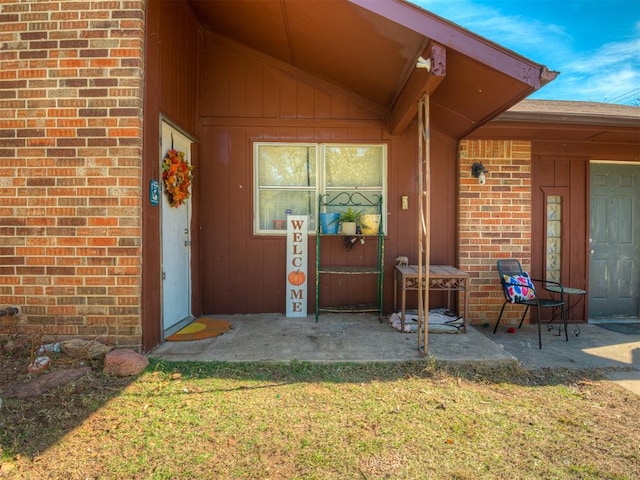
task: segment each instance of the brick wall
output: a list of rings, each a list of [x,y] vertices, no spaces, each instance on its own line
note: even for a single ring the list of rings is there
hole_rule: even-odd
[[[1,319],[4,326],[13,321],[22,329],[44,331],[57,337],[76,336],[96,338],[123,346],[138,348],[141,342],[141,227],[142,111],[143,1],[62,1],[1,0],[0,11],[0,307],[17,305],[22,311],[18,319]]]
[[[459,236],[459,263],[461,269],[470,272],[471,278],[470,309],[472,323],[481,325],[487,323],[494,326],[504,299],[498,279],[496,263],[498,259],[513,257],[519,259],[525,269],[530,269],[531,249],[531,145],[529,141],[507,141],[467,140],[460,143],[460,189],[458,218]],[[476,162],[482,162],[488,172],[485,185],[479,185],[477,179],[471,175],[471,166]],[[522,308],[506,307],[501,324],[517,323],[522,313]]]

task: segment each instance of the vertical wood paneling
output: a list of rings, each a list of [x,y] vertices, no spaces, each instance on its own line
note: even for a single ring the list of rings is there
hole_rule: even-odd
[[[341,94],[304,83],[298,76],[278,68],[259,58],[250,57],[210,38],[202,57],[208,81],[203,86],[201,111],[206,124],[215,125],[218,117],[222,124],[203,128],[202,175],[203,192],[199,206],[201,210],[202,290],[203,307],[206,313],[255,313],[284,311],[285,239],[281,237],[257,237],[253,235],[253,141],[277,141],[386,142],[388,146],[389,206],[393,213],[384,219],[388,224],[385,273],[385,303],[387,312],[392,308],[393,261],[398,254],[415,256],[417,236],[417,190],[416,179],[417,132],[414,125],[402,136],[390,136],[384,129],[384,119],[350,100],[348,92]],[[333,303],[372,302],[375,298],[375,277],[351,276],[350,278],[330,277],[322,280],[321,291]],[[449,208],[455,200],[455,142],[445,136],[436,142],[438,154],[434,188]],[[371,240],[348,251],[343,248],[340,237],[323,247],[330,262],[337,265],[357,265],[363,262],[375,263],[376,244]],[[451,264],[455,261],[455,215],[435,206],[432,221],[442,250],[434,253]],[[315,274],[315,237],[309,238],[309,275],[312,280]],[[333,120],[373,120],[377,122],[350,126],[336,125]],[[399,211],[400,194],[411,195],[410,210]],[[311,280],[308,286],[309,311],[314,309],[314,286]],[[274,125],[273,120],[282,118],[282,125]],[[314,120],[313,125],[304,125],[306,120]]]
[[[246,131],[242,126],[229,129],[229,154],[230,158],[229,169],[230,180],[229,191],[229,196],[227,200],[228,220],[225,227],[231,249],[227,254],[230,259],[227,281],[230,289],[231,307],[235,312],[246,300],[246,288],[248,277],[249,265],[247,261],[252,207],[250,200],[251,176],[246,174],[250,164],[247,160],[251,157],[247,152]]]
[[[555,160],[554,177],[554,186],[558,187],[562,187],[569,186],[572,178],[570,164],[570,160],[565,158],[566,159],[559,159]]]
[[[198,108],[199,82],[200,28],[185,2],[166,2],[151,0],[146,3],[145,34],[145,66],[143,177],[143,189],[148,188],[150,180],[159,178],[159,114],[166,115],[195,137],[198,131]],[[159,343],[161,337],[160,232],[159,210],[145,201],[143,205],[143,278],[142,283],[143,313],[143,349],[148,352]],[[193,305],[194,314],[200,311],[200,305]],[[194,280],[199,279],[199,271],[194,271]],[[200,297],[196,293],[193,298],[198,301]],[[200,284],[194,284],[199,290]],[[197,257],[197,250],[192,254]]]
[[[205,49],[207,53],[206,57],[200,61],[202,70],[206,73],[202,83],[201,103],[200,108],[202,115],[229,116],[229,79],[227,75],[221,75],[217,72],[223,72],[229,70],[229,53],[227,49],[217,44],[207,42]]]
[[[296,118],[298,113],[297,110],[297,83],[295,79],[288,75],[282,74],[280,77],[280,113],[283,118]]]
[[[562,283],[569,287],[587,289],[588,241],[588,222],[587,171],[588,159],[557,155],[534,155],[532,202],[532,269],[537,278],[542,278],[545,259],[544,244],[544,225],[546,214],[544,207],[544,196],[541,191],[541,187],[567,187],[568,191],[563,208],[563,214],[569,217],[565,225],[569,225],[569,230],[563,232],[563,256],[561,276]],[[587,321],[586,302],[581,302],[574,311],[577,321]]]
[[[317,89],[313,91],[314,99],[314,118],[331,118],[331,96],[326,92]]]
[[[249,62],[246,67],[247,76],[246,95],[246,111],[248,117],[262,117],[264,112],[263,107],[264,90],[263,85],[263,64],[256,62]]]
[[[262,87],[263,97],[262,101],[264,106],[264,118],[276,118],[280,116],[280,82],[281,72],[272,66],[270,65],[264,64],[263,69],[263,83]]]
[[[160,2],[158,7],[155,2],[150,2],[150,8],[159,8],[159,27],[156,34],[159,40],[157,44],[160,54],[160,60],[159,71],[151,73],[158,76],[160,81],[160,92],[159,96],[161,113],[166,115],[192,134],[197,131],[197,113],[195,92],[198,92],[197,61],[199,57],[199,44],[200,30],[196,20],[192,15],[185,2]]]
[[[297,82],[296,101],[296,118],[314,118],[314,89],[311,87],[300,82]]]
[[[228,87],[228,100],[230,108],[230,115],[236,117],[247,117],[247,111],[246,101],[247,97],[247,70],[245,57],[234,51],[231,51],[229,57],[228,72],[229,76]]]
[[[341,118],[348,118],[349,104],[347,100],[344,96],[333,95],[331,99],[331,112],[332,118],[340,119]]]
[[[228,286],[225,280],[229,277],[232,260],[229,256],[231,238],[227,231],[231,222],[229,203],[231,181],[230,170],[230,134],[226,128],[213,128],[203,131],[203,145],[212,144],[210,151],[211,157],[202,159],[202,182],[208,185],[207,195],[201,195],[201,202],[199,206],[202,220],[201,229],[204,265],[203,280],[203,307],[206,312],[225,311],[230,311],[231,302]]]
[[[571,182],[570,186],[571,218],[571,243],[569,263],[569,275],[571,286],[587,290],[588,285],[587,278],[587,269],[589,260],[588,243],[590,224],[588,210],[589,206],[588,197],[588,159],[572,159],[571,164]],[[584,309],[580,318],[587,318],[586,309],[587,305],[583,305]]]

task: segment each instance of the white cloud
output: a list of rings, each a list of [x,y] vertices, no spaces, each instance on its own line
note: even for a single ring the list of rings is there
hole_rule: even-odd
[[[416,4],[473,32],[561,73],[555,80],[534,94],[532,98],[539,98],[560,100],[615,101],[619,103],[634,103],[634,95],[625,95],[640,88],[640,22],[635,23],[636,31],[631,38],[602,45],[596,45],[592,48],[578,43],[566,26],[547,23],[521,15],[507,15],[497,8],[475,4],[473,0],[413,0]]]
[[[618,42],[606,44],[596,49],[579,53],[563,62],[560,68],[562,73],[555,81],[534,95],[535,98],[600,101],[633,104],[638,104],[633,95],[625,95],[636,90],[636,100],[640,81],[640,39],[634,39],[627,42]]]

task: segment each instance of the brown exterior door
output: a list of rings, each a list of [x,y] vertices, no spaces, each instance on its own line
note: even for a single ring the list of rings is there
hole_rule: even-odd
[[[591,185],[590,216],[590,263],[589,316],[593,319],[616,318],[638,318],[640,309],[640,165],[604,163],[591,163],[590,168]]]

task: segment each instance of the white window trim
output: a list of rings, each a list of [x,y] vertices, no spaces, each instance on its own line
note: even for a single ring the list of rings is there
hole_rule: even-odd
[[[258,151],[261,146],[297,146],[316,147],[316,186],[309,189],[315,191],[314,197],[315,217],[309,220],[310,226],[314,228],[308,233],[315,236],[318,223],[318,213],[317,209],[318,197],[321,194],[344,191],[346,187],[326,187],[325,153],[327,148],[336,147],[376,147],[382,149],[382,185],[374,187],[353,187],[348,190],[382,192],[383,200],[382,211],[384,216],[383,221],[383,228],[385,235],[387,231],[387,203],[388,147],[387,143],[381,143],[369,142],[365,143],[355,142],[350,143],[340,142],[331,143],[297,142],[266,142],[262,141],[253,143],[253,236],[286,236],[286,230],[260,229],[259,206],[259,190],[285,190],[289,189],[299,191],[306,190],[304,186],[288,186],[259,189]]]

